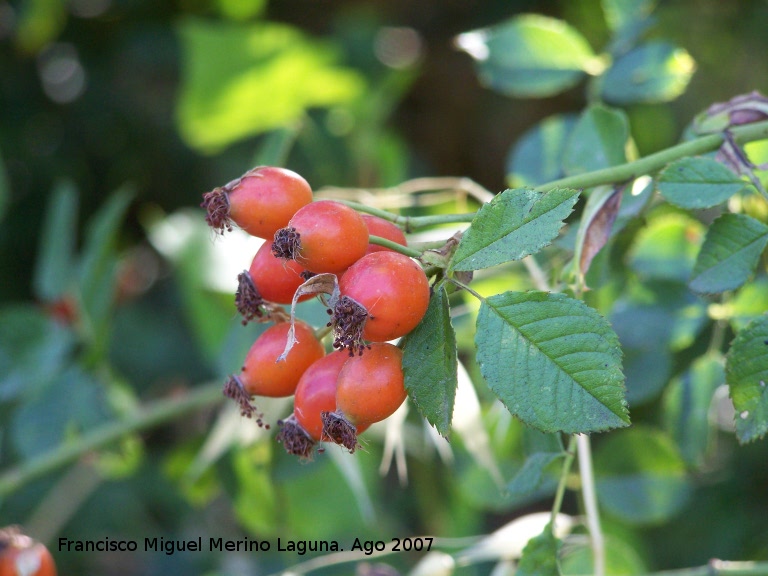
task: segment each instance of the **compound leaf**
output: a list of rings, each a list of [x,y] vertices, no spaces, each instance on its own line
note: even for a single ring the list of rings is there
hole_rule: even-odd
[[[441,286],[435,290],[424,318],[416,328],[406,337],[403,349],[403,369],[406,389],[411,399],[421,414],[445,437],[449,435],[457,388],[457,349],[455,333],[451,324],[448,300],[444,287]]]
[[[689,284],[690,288],[698,293],[713,294],[741,287],[753,272],[763,251],[768,243],[768,226],[755,219],[745,215],[726,213],[715,220],[707,232],[704,242],[697,258]]]
[[[518,260],[536,252],[550,243],[557,235],[565,219],[571,212],[579,196],[579,191],[568,189],[556,189],[546,192],[527,189],[508,189],[497,196],[479,210],[470,227],[464,234],[453,259],[452,269],[459,271],[483,269],[512,260]]]
[[[482,303],[478,317],[475,339],[480,370],[492,390],[512,413],[527,424],[544,432],[589,433],[627,426],[629,421],[621,363],[621,351],[618,338],[606,320],[595,310],[567,295],[532,291],[528,292],[509,292],[488,298]]]
[[[766,392],[768,380],[768,316],[763,315],[752,322],[736,336],[726,358],[726,381],[730,390],[730,395],[736,410],[736,433],[740,443],[747,443],[763,437],[768,431],[768,396]]]

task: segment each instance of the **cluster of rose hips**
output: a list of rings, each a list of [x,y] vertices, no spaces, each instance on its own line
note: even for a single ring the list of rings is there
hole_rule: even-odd
[[[264,425],[252,402],[254,396],[279,397],[294,396],[294,413],[281,422],[277,437],[289,452],[308,459],[319,442],[333,441],[352,451],[358,446],[357,435],[371,425],[392,415],[406,399],[402,366],[402,351],[390,342],[410,333],[422,319],[429,304],[430,288],[423,267],[406,255],[370,242],[371,235],[405,246],[407,241],[401,229],[386,219],[360,213],[344,203],[331,200],[314,200],[310,186],[300,175],[280,167],[257,167],[236,180],[203,195],[207,223],[219,234],[232,228],[233,223],[250,234],[265,240],[253,259],[249,269],[240,274],[235,301],[244,323],[253,320],[275,322],[252,344],[239,373],[228,378],[223,393],[239,403],[242,414]],[[327,326],[317,332],[281,307],[314,297],[320,297],[331,315]],[[331,333],[333,351],[327,354],[322,339],[325,333]]]

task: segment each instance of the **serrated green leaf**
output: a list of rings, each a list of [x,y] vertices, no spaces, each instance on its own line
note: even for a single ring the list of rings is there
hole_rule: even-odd
[[[752,322],[736,336],[726,358],[726,380],[736,412],[736,433],[740,443],[747,443],[763,437],[768,431],[768,367],[768,316],[763,315]]]
[[[640,231],[629,254],[629,264],[642,278],[649,279],[687,282],[693,269],[705,229],[701,223],[686,215],[673,213],[653,218],[649,224]]]
[[[519,97],[542,97],[557,94],[573,86],[582,79],[594,58],[594,53],[589,44],[580,33],[563,21],[538,15],[529,14],[518,16],[494,27],[465,33],[458,37],[457,44],[475,58],[480,80],[489,87],[502,93]]]
[[[560,576],[558,557],[562,543],[559,539],[555,537],[549,525],[548,525],[541,534],[530,539],[523,550],[515,575],[518,576]]]
[[[709,228],[695,264],[689,284],[690,288],[696,292],[707,294],[713,294],[735,289],[743,285],[753,273],[768,242],[768,226],[746,215],[726,213],[715,220]]]
[[[582,113],[570,135],[563,154],[563,167],[567,175],[577,174],[618,165],[626,162],[625,146],[629,137],[629,126],[627,116],[623,111],[600,105],[592,105]]]
[[[563,452],[536,452],[527,457],[522,467],[507,485],[507,490],[512,498],[520,498],[531,494],[537,490],[542,484],[547,470],[551,467],[552,463],[564,457]]]
[[[523,258],[538,251],[549,244],[557,235],[565,220],[571,212],[579,196],[579,191],[567,189],[556,189],[546,192],[527,189],[508,189],[497,196],[479,210],[470,227],[465,231],[450,267],[458,271],[476,270]]]
[[[75,248],[77,236],[78,193],[72,181],[61,181],[54,188],[46,210],[35,267],[33,282],[33,288],[36,296],[43,301],[50,302],[59,298],[70,289],[74,270]]]
[[[455,333],[451,324],[448,300],[444,287],[440,285],[431,297],[428,309],[422,321],[405,339],[403,347],[403,369],[406,389],[410,398],[421,414],[444,437],[449,436],[457,387],[457,350]]]
[[[651,41],[632,50],[617,59],[601,79],[601,92],[604,100],[613,104],[624,105],[638,103],[666,102],[675,99],[684,92],[695,69],[695,63],[692,57],[684,50],[665,42]]]
[[[511,186],[518,187],[533,186],[554,180],[564,176],[562,165],[562,158],[566,143],[576,121],[576,116],[571,114],[549,116],[524,133],[511,150],[507,159],[507,178]]]
[[[644,426],[635,426],[607,436],[595,449],[594,462],[596,486],[600,499],[601,508],[628,523],[637,524],[654,524],[664,522],[679,512],[688,502],[692,489],[686,475],[685,464],[671,439],[660,431]]]
[[[676,161],[667,166],[659,175],[657,185],[659,192],[671,203],[687,209],[702,209],[719,205],[744,188],[747,184],[722,164],[712,159],[704,157],[688,157]]]
[[[510,292],[488,298],[482,303],[478,317],[475,339],[480,370],[492,390],[513,414],[529,425],[544,432],[588,433],[626,426],[629,420],[624,394],[624,377],[621,370],[621,351],[617,337],[606,320],[595,310],[565,295],[532,291],[524,293]]]
[[[288,125],[301,117],[309,107],[333,105],[352,101],[364,89],[364,80],[355,71],[338,65],[339,56],[332,44],[311,40],[298,29],[282,24],[263,22],[247,24],[186,19],[178,26],[183,60],[182,79],[176,111],[178,129],[188,145],[205,152],[214,152],[234,142],[259,133]]]
[[[665,428],[677,444],[686,463],[693,466],[700,466],[703,462],[711,439],[710,410],[712,399],[716,389],[725,382],[724,359],[718,354],[710,354],[695,360],[684,374],[670,383],[664,396],[663,411]]]

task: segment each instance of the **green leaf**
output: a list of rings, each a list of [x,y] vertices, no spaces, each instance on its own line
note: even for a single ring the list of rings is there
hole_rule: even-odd
[[[688,209],[701,209],[716,206],[724,202],[736,193],[745,188],[746,183],[722,164],[712,159],[704,157],[689,157],[674,161],[660,173],[657,184],[658,190],[670,203]]]
[[[56,186],[48,203],[43,224],[33,280],[33,287],[36,296],[43,301],[51,302],[61,297],[71,288],[75,257],[75,249],[77,237],[78,193],[72,181],[61,181]]]
[[[579,196],[579,191],[567,189],[556,189],[546,192],[527,189],[509,189],[498,195],[479,210],[470,227],[464,233],[451,265],[453,270],[462,271],[486,268],[509,261],[522,259],[548,245],[557,235],[565,220],[571,212]]]
[[[637,426],[607,436],[595,449],[594,462],[596,486],[600,499],[601,508],[628,523],[637,524],[658,524],[670,519],[686,505],[691,494],[691,487],[686,477],[685,464],[671,439],[660,431],[642,426]]]
[[[615,534],[607,533],[605,537],[605,574],[616,576],[624,576],[646,574],[650,571],[644,562],[643,557],[639,551],[637,543],[624,540]],[[589,542],[579,543],[574,542],[563,550],[561,557],[561,567],[563,576],[583,576],[595,574],[594,567],[594,555],[593,550]]]
[[[475,58],[480,80],[491,88],[505,94],[518,97],[544,97],[559,93],[575,85],[584,77],[594,58],[594,53],[588,43],[580,33],[563,21],[538,15],[529,14],[519,16],[493,27],[461,34],[456,41],[459,46]]]
[[[204,152],[214,152],[236,141],[290,124],[302,116],[308,108],[329,106],[351,101],[363,91],[363,79],[354,71],[338,66],[339,56],[331,44],[310,39],[294,27],[264,21],[253,25],[185,19],[178,26],[183,61],[182,78],[176,112],[177,125],[182,136],[189,145]]]
[[[768,279],[761,277],[745,285],[736,292],[735,296],[723,305],[722,311],[727,319],[728,318],[734,331],[738,332],[743,329],[751,322],[764,314],[766,308],[764,303],[768,301]]]
[[[22,396],[31,397],[44,388],[65,368],[69,361],[69,357],[76,344],[73,334],[59,323],[45,316],[39,307],[31,305],[19,305],[0,309],[0,403]]]
[[[445,288],[441,285],[434,291],[424,318],[416,328],[406,336],[403,348],[403,368],[406,390],[421,415],[433,425],[443,437],[449,436],[457,386],[457,350],[455,333],[451,324],[449,304]]]
[[[673,213],[654,218],[637,236],[629,255],[630,266],[644,279],[666,280],[687,282],[691,274],[704,234],[703,224],[686,215]]]
[[[562,165],[562,158],[566,143],[576,121],[576,116],[571,114],[549,116],[524,133],[511,150],[507,160],[507,178],[511,185],[516,187],[533,186],[554,180],[564,176]]]
[[[617,337],[606,320],[595,310],[565,295],[532,291],[527,293],[509,292],[489,298],[482,303],[478,317],[475,339],[480,370],[490,387],[511,413],[527,424],[544,432],[588,433],[626,426],[629,420],[624,394],[624,377],[621,370],[621,351]]]
[[[106,422],[111,415],[106,399],[103,385],[76,365],[70,365],[32,399],[22,404],[12,417],[10,432],[15,448],[23,457],[28,458],[41,454],[63,444],[70,438]]]
[[[515,575],[518,576],[559,576],[560,572],[558,564],[558,556],[562,543],[559,539],[555,537],[549,524],[543,531],[540,535],[530,539],[523,550]]]
[[[768,242],[768,226],[755,219],[745,215],[726,213],[715,220],[708,230],[689,282],[690,288],[696,292],[707,294],[713,294],[735,289],[743,285],[753,273]]]
[[[569,137],[563,156],[563,166],[566,174],[570,175],[582,173],[618,165],[626,162],[625,146],[629,137],[629,126],[627,116],[623,111],[614,109],[601,105],[592,105],[582,113]]]
[[[546,474],[552,467],[551,465],[565,456],[562,452],[536,452],[527,457],[522,467],[507,485],[507,490],[512,498],[521,498],[533,493],[540,488],[545,478]]]
[[[680,449],[683,458],[687,464],[698,467],[702,465],[711,439],[710,410],[712,399],[716,389],[725,382],[724,359],[718,354],[712,354],[696,359],[685,373],[670,384],[664,396],[663,409],[665,428]]]
[[[695,69],[695,62],[686,51],[665,42],[653,41],[642,45],[617,59],[601,79],[602,98],[609,103],[621,105],[672,101],[684,92]]]
[[[79,268],[79,283],[82,312],[88,328],[90,341],[97,353],[105,352],[108,344],[106,334],[114,300],[117,259],[116,255],[118,235],[123,220],[133,197],[133,191],[125,186],[114,193],[92,218],[88,225]]]
[[[768,380],[768,316],[763,315],[752,322],[735,337],[726,359],[726,380],[736,412],[736,435],[741,443],[747,443],[763,437],[768,431],[768,396],[766,392]]]
[[[629,25],[634,21],[647,18],[655,8],[656,0],[601,0],[602,7],[605,15],[606,22],[611,30],[616,31],[621,29]]]

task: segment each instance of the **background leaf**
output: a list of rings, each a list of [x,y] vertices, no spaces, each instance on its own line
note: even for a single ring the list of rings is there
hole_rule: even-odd
[[[352,70],[338,66],[338,56],[331,44],[311,40],[297,29],[283,24],[264,22],[251,25],[185,19],[178,25],[184,64],[176,114],[179,131],[188,144],[203,152],[214,151],[246,137],[287,125],[297,119],[310,107],[327,106],[351,101],[363,91],[363,79]]]
[[[656,4],[656,0],[601,0],[603,11],[605,15],[606,22],[611,30],[619,30],[631,24],[632,22],[645,19],[654,9]]]
[[[637,426],[606,436],[595,449],[594,458],[596,485],[600,500],[601,508],[629,523],[638,524],[652,524],[666,521],[682,510],[690,498],[691,488],[686,477],[685,465],[672,440],[661,432],[646,426]]]
[[[529,540],[524,549],[517,568],[515,572],[516,576],[559,576],[560,572],[558,566],[558,561],[559,553],[562,543],[553,533],[548,525],[541,534]]]
[[[709,228],[695,264],[689,284],[690,288],[698,293],[713,294],[739,288],[753,274],[760,258],[768,242],[768,226],[746,215],[726,213],[715,220]]]
[[[458,37],[457,44],[475,58],[480,80],[493,89],[502,93],[518,97],[541,97],[554,95],[573,86],[583,78],[594,56],[592,49],[581,34],[563,21],[537,15],[529,14],[516,17],[504,23],[486,29],[465,33]]]
[[[579,197],[578,191],[566,189],[557,189],[546,192],[526,189],[512,189],[503,192],[481,207],[469,228],[464,233],[451,265],[452,269],[460,271],[486,268],[512,260],[518,260],[539,250],[550,243],[555,238]]]
[[[563,452],[535,452],[527,457],[522,467],[507,485],[507,490],[513,498],[519,498],[534,493],[542,484],[545,478],[545,473],[552,468],[552,464],[565,457]]]
[[[709,354],[694,361],[688,370],[670,384],[664,396],[663,411],[665,427],[680,449],[682,457],[689,465],[699,467],[703,464],[705,456],[712,438],[710,420],[710,410],[715,390],[725,383],[724,358],[717,354]]]
[[[36,296],[46,302],[51,302],[61,297],[71,288],[75,263],[75,250],[77,239],[78,194],[72,181],[60,181],[53,191],[46,210],[35,267],[33,285]]]
[[[662,41],[652,41],[638,47],[618,58],[601,79],[601,93],[604,100],[610,103],[621,105],[640,103],[667,102],[676,98],[685,91],[695,68],[695,63],[691,56],[684,50]]]
[[[623,111],[609,108],[602,105],[592,105],[583,112],[576,123],[570,135],[563,154],[563,166],[566,174],[571,175],[600,169],[621,164],[626,162],[625,146],[629,137],[629,126],[627,117]]]
[[[482,303],[478,318],[475,339],[480,370],[490,387],[511,413],[527,424],[544,432],[586,433],[626,426],[629,422],[624,393],[624,379],[621,369],[621,351],[615,334],[606,320],[590,307],[565,295],[532,291],[527,293],[509,292],[489,298]]]
[[[730,390],[730,395],[736,410],[736,432],[740,442],[747,443],[763,437],[768,431],[768,372],[768,316],[763,315],[752,322],[737,335],[727,355],[726,364],[726,380]]]
[[[562,158],[568,138],[576,122],[576,115],[570,114],[560,114],[546,118],[527,131],[516,141],[507,158],[507,179],[510,185],[514,187],[533,186],[554,180],[563,176]]]
[[[704,234],[704,228],[701,223],[685,214],[671,213],[653,218],[646,227],[639,232],[629,254],[629,265],[644,279],[667,280],[685,282],[689,280]]]
[[[701,157],[688,157],[673,162],[664,169],[659,175],[657,185],[659,192],[670,202],[678,206],[689,209],[700,209],[716,206],[724,202],[733,195],[746,187],[746,183],[722,164],[709,158]]]
[[[403,369],[406,389],[410,398],[419,411],[437,430],[444,437],[449,436],[457,387],[457,357],[456,338],[450,319],[450,310],[445,289],[441,284],[433,293],[426,314],[418,326],[406,336],[403,348]]]

